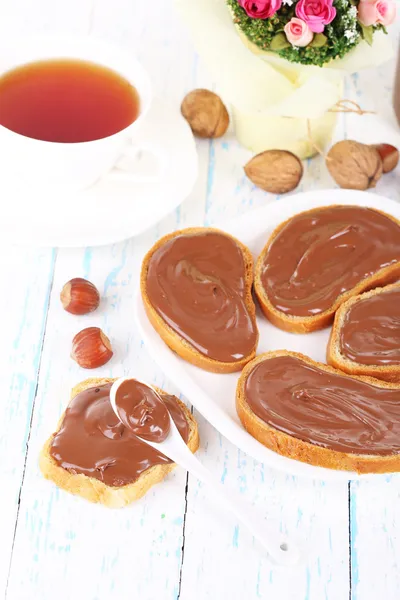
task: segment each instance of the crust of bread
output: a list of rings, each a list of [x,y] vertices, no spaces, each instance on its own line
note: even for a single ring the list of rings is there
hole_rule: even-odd
[[[127,485],[119,487],[108,486],[101,481],[83,474],[73,474],[58,465],[50,453],[50,448],[56,432],[50,436],[44,445],[39,458],[39,466],[44,477],[53,482],[60,488],[73,494],[80,496],[93,503],[99,503],[110,508],[122,508],[139,499],[154,485],[162,481],[175,467],[175,463],[160,465],[154,465],[142,473],[137,480]],[[191,452],[196,452],[199,446],[199,437],[197,424],[191,413],[183,403],[177,400],[184,413],[189,425],[189,438],[187,444]],[[76,385],[71,391],[71,400],[79,393],[89,388],[115,381],[115,379],[105,378],[90,378]],[[64,418],[63,413],[57,426],[57,431],[59,430]],[[155,388],[160,393],[164,392],[160,388]]]
[[[364,300],[379,294],[395,289],[400,289],[400,282],[396,283],[382,288],[378,288],[360,295],[351,298],[341,305],[336,313],[327,349],[327,361],[330,365],[343,371],[351,375],[363,375],[394,383],[400,383],[400,365],[366,365],[355,362],[340,353],[340,332],[346,315],[349,309],[360,300]]]
[[[215,373],[229,373],[241,371],[244,365],[255,357],[258,340],[258,332],[255,346],[251,353],[239,361],[231,362],[223,362],[209,358],[201,353],[171,328],[157,312],[152,305],[148,296],[146,286],[149,263],[154,253],[164,244],[178,236],[183,235],[193,236],[211,232],[225,236],[233,240],[241,249],[245,265],[246,306],[252,318],[256,324],[256,310],[252,295],[253,273],[253,259],[250,250],[233,236],[214,228],[195,227],[176,231],[161,238],[147,253],[142,264],[140,284],[141,288],[141,294],[145,310],[150,322],[165,343],[180,357],[190,363],[207,371]]]
[[[328,309],[315,316],[300,316],[288,315],[274,307],[270,300],[262,283],[262,271],[265,257],[268,250],[274,240],[284,227],[296,216],[314,212],[316,210],[330,209],[341,205],[330,205],[325,207],[316,208],[297,214],[283,222],[274,230],[256,262],[254,282],[254,289],[264,315],[269,319],[272,324],[281,329],[293,333],[309,333],[327,327],[332,323],[336,310],[346,301],[350,298],[361,293],[378,287],[382,287],[397,281],[400,277],[400,261],[394,264],[381,269],[371,276],[364,279],[353,288],[338,296],[333,305]],[[400,222],[394,217],[379,210],[373,209],[392,220],[400,227]]]
[[[317,362],[302,354],[283,350],[264,353],[245,366],[238,382],[236,396],[236,406],[238,415],[245,429],[255,438],[264,445],[275,452],[286,457],[320,467],[337,470],[354,471],[358,473],[387,473],[400,471],[400,454],[381,456],[340,452],[315,445],[275,429],[267,424],[254,413],[248,404],[245,397],[245,385],[247,378],[256,365],[266,360],[280,356],[292,356],[327,372],[347,376],[346,374],[330,366]],[[380,388],[400,390],[400,385],[381,381],[371,377],[355,376],[351,379],[357,379]]]

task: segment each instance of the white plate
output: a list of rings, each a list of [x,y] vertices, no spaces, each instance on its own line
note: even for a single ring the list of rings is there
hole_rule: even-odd
[[[156,102],[143,122],[137,142],[155,140],[167,158],[166,174],[158,182],[136,184],[103,180],[91,188],[74,194],[66,193],[61,189],[55,193],[44,193],[37,189],[28,188],[17,181],[6,182],[0,177],[0,195],[2,199],[0,225],[0,241],[5,244],[13,243],[43,246],[63,246],[76,247],[108,244],[140,234],[175,209],[191,192],[197,177],[198,167],[196,146],[190,128],[180,113],[179,107]],[[145,156],[139,169],[143,172],[149,171]]]
[[[175,355],[162,341],[150,324],[146,316],[140,296],[138,294],[136,309],[137,320],[145,343],[150,354],[158,363],[167,376],[214,427],[242,450],[267,465],[298,476],[305,476],[327,480],[345,480],[369,477],[373,475],[359,475],[351,472],[334,470],[313,466],[281,456],[263,446],[243,428],[235,410],[235,390],[239,374],[218,375],[206,372],[187,363]],[[264,208],[250,212],[234,221],[219,227],[235,236],[248,246],[256,257],[260,252],[274,228],[283,221],[299,212],[321,206],[332,204],[352,204],[380,209],[400,219],[400,204],[388,199],[364,192],[337,190],[328,190],[300,194],[287,199],[283,198],[268,205]],[[325,362],[325,354],[330,330],[328,329],[305,335],[290,334],[275,327],[259,314],[258,323],[260,338],[258,354],[269,350],[284,349],[301,352],[316,360]]]

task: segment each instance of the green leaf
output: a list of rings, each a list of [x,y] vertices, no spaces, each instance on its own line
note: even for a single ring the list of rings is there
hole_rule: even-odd
[[[270,44],[270,49],[274,51],[277,51],[282,50],[286,48],[289,48],[291,45],[288,41],[284,33],[279,33],[273,37]]]
[[[322,47],[327,43],[328,39],[323,33],[317,33],[309,45],[311,47],[318,48]]]
[[[364,26],[363,24],[359,22],[362,32],[362,36],[365,41],[370,45],[372,45],[373,39],[373,26]]]

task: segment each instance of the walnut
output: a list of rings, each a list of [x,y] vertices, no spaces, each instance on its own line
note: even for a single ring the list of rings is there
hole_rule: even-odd
[[[268,192],[275,194],[283,194],[292,191],[298,186],[303,174],[303,167],[299,158],[290,152],[282,150],[267,150],[255,156],[245,165],[244,169],[247,176],[255,185]]]
[[[229,114],[224,104],[218,95],[206,89],[197,89],[186,95],[182,103],[181,108],[182,114],[189,124],[194,134],[199,137],[204,138],[217,138],[224,135],[229,126]]]
[[[330,150],[326,158],[326,163],[329,171],[333,178],[340,187],[348,189],[365,190],[374,187],[382,175],[382,161],[378,151],[374,146],[367,145],[351,140],[344,140],[335,144]]]

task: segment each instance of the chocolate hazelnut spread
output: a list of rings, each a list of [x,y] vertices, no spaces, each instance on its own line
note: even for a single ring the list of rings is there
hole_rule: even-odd
[[[110,401],[110,391],[112,383],[87,389],[81,392],[71,400],[59,430],[54,436],[49,452],[59,466],[74,474],[83,474],[97,479],[110,486],[122,486],[132,483],[148,468],[158,464],[169,464],[170,460],[130,432],[114,413]],[[163,394],[162,399],[186,443],[189,435],[189,427],[184,414],[174,396]]]
[[[254,350],[258,337],[256,324],[246,305],[245,265],[242,250],[232,238],[216,232],[207,232],[196,234],[178,235],[156,250],[149,262],[146,284],[147,295],[152,306],[171,328],[201,353],[209,358],[224,362],[235,362],[250,354]]]
[[[115,396],[115,404],[118,415],[121,421],[131,432],[140,437],[149,441],[159,443],[165,440],[170,430],[170,417],[166,406],[159,395],[150,387],[133,379],[123,381],[118,387]]]
[[[271,303],[279,310],[289,315],[306,317],[316,315],[330,308],[340,295],[383,268],[400,261],[400,227],[396,222],[387,216],[372,209],[355,206],[331,206],[310,211],[294,216],[281,230],[272,242],[265,255],[262,268],[261,281]]]
[[[347,376],[328,372],[292,356],[278,356],[258,363],[247,378],[245,386],[245,397],[248,404],[255,414],[266,423],[275,429],[312,444],[340,452],[374,455],[388,455],[400,452],[400,387],[396,389],[381,388]]]
[[[346,313],[340,331],[339,341],[341,354],[353,361],[367,365],[400,365],[400,287],[354,302]]]

